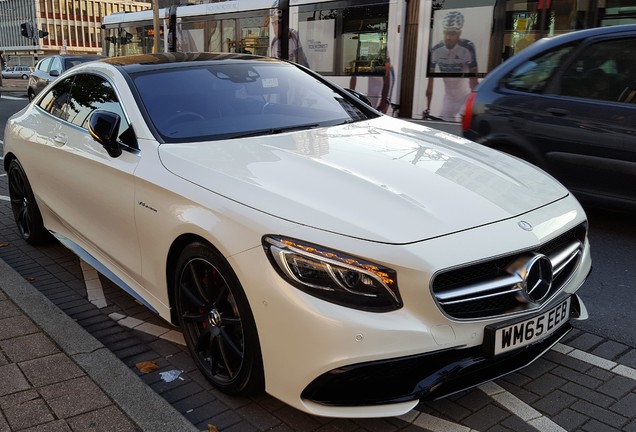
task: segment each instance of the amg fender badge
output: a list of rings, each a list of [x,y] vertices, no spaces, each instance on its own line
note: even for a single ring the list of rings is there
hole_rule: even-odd
[[[159,212],[156,209],[148,205],[144,202],[143,201],[139,201],[138,204],[143,207],[152,211],[156,213]]]

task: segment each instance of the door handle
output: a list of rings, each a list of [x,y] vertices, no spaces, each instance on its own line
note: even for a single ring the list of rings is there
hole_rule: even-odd
[[[546,111],[555,116],[561,117],[565,116],[569,114],[569,111],[565,110],[566,109],[554,108],[547,108]]]
[[[54,135],[53,141],[58,145],[65,145],[67,142],[67,136],[64,134],[58,134]]]

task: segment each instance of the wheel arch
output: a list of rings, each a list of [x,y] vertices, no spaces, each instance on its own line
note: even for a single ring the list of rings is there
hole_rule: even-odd
[[[546,165],[544,157],[541,154],[532,144],[525,139],[507,134],[495,134],[485,138],[481,143],[486,146],[520,158],[537,166],[544,169]]]
[[[238,303],[242,303],[245,307],[246,316],[241,315],[241,319],[244,323],[246,341],[251,340],[254,357],[251,358],[256,369],[250,369],[249,376],[249,383],[241,388],[237,394],[251,395],[261,393],[265,387],[261,344],[259,330],[256,324],[251,305],[236,272],[220,250],[211,240],[199,234],[190,232],[181,234],[171,243],[166,260],[166,278],[170,308],[170,319],[173,324],[179,326],[180,322],[177,310],[178,309],[177,290],[173,283],[177,276],[177,270],[182,254],[194,243],[199,243],[208,248],[216,260],[222,260],[219,267],[223,272],[223,267],[232,274],[227,280],[229,284],[237,284],[238,292],[234,291]],[[254,338],[249,340],[248,335]]]
[[[12,160],[17,159],[17,158],[14,153],[8,152],[4,157],[4,168],[5,172],[8,171],[9,166]]]
[[[172,282],[174,281],[177,262],[181,253],[187,245],[195,241],[201,241],[206,243],[216,250],[210,241],[197,234],[191,233],[183,233],[176,238],[170,246],[166,260],[166,281],[170,310],[170,320],[173,325],[179,325],[179,320],[176,312],[175,293],[175,288]]]
[[[217,252],[222,258],[225,255],[208,239],[199,234],[191,232],[187,232],[181,234],[175,238],[169,248],[166,260],[166,284],[170,309],[170,320],[172,324],[179,326],[179,320],[176,313],[175,292],[175,288],[172,283],[176,275],[176,266],[182,251],[190,244],[197,241],[204,243]],[[231,267],[228,262],[227,265]]]

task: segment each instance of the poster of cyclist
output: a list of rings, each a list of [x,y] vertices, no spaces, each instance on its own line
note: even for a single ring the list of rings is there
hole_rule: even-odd
[[[460,121],[465,100],[478,82],[478,74],[486,74],[494,6],[481,6],[452,9],[447,8],[434,11],[429,51],[426,96],[427,100],[425,116],[433,116],[445,121]]]

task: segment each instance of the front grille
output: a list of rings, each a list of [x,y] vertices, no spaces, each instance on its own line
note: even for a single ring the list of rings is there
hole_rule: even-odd
[[[433,294],[440,308],[449,316],[459,319],[476,319],[496,316],[538,308],[541,304],[550,299],[564,287],[578,268],[582,254],[587,231],[587,224],[583,223],[578,226],[543,244],[538,247],[506,256],[442,272],[434,276],[432,287]],[[548,294],[539,302],[531,301],[520,290],[521,277],[509,269],[518,259],[538,254],[547,256],[552,264],[554,278]]]

